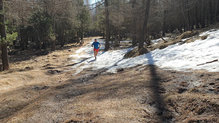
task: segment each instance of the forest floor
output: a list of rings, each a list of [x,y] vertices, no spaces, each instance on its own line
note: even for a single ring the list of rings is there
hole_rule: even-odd
[[[158,122],[199,123],[197,122],[210,123],[219,122],[219,72],[209,72],[201,70],[197,70],[189,72],[183,72],[171,70],[165,70],[153,65],[141,66],[126,69],[122,69],[115,74],[111,73],[105,73],[106,69],[93,70],[88,68],[76,75],[72,67],[78,63],[72,63],[72,60],[69,56],[80,47],[73,44],[69,44],[62,50],[55,51],[47,55],[34,57],[17,62],[13,62],[11,66],[11,70],[0,73],[0,122],[4,123],[7,122],[12,123],[16,122],[29,123],[59,123],[63,122],[70,123],[84,123],[88,122],[95,123],[126,123],[130,122],[135,123],[141,123],[150,122],[154,123]],[[85,40],[85,45],[91,41],[91,37]],[[18,55],[18,58],[23,57]]]

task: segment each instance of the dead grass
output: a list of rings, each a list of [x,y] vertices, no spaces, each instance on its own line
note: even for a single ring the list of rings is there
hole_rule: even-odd
[[[31,121],[47,122],[53,121],[70,123],[73,122],[93,122],[97,123],[110,122],[120,123],[121,122],[158,122],[162,120],[178,122],[188,122],[207,121],[205,122],[217,121],[218,113],[218,106],[219,99],[217,95],[202,91],[194,93],[190,87],[184,93],[178,93],[179,86],[189,85],[181,83],[189,81],[183,77],[189,75],[198,76],[203,75],[202,78],[197,77],[197,80],[191,80],[194,81],[203,81],[203,85],[199,86],[194,88],[203,88],[204,85],[210,85],[204,81],[208,79],[211,83],[218,78],[217,73],[209,73],[201,72],[187,73],[172,71],[166,71],[153,66],[156,72],[156,76],[151,74],[152,66],[147,66],[143,68],[139,66],[140,67],[127,69],[117,74],[100,74],[89,79],[84,79],[89,76],[89,71],[82,72],[79,78],[77,77],[73,77],[60,85],[56,86],[51,86],[51,84],[47,90],[39,90],[27,88],[21,89],[20,91],[15,90],[9,95],[3,95],[4,98],[11,97],[2,101],[1,105],[10,102],[10,106],[17,108],[29,100],[25,98],[28,94],[31,95],[39,96],[35,101],[31,101],[25,105],[23,109],[5,121],[12,122],[27,122]],[[162,114],[159,113],[156,105],[159,104],[153,95],[160,95],[160,100],[163,100],[165,108]],[[153,85],[155,79],[159,85]],[[90,74],[96,74],[93,70]],[[38,92],[43,93],[41,97]],[[152,89],[156,87],[156,92]],[[15,101],[10,101],[11,98]],[[83,79],[80,77],[86,77]],[[158,88],[155,86],[161,86]],[[5,107],[6,112],[7,107]]]
[[[67,76],[65,75],[69,73],[63,74],[59,74],[55,76],[51,77],[51,75],[47,73],[52,70],[56,71],[60,71],[62,72],[69,68],[65,65],[67,65],[70,63],[69,59],[69,55],[73,54],[73,52],[79,48],[74,45],[76,44],[69,44],[65,46],[63,50],[59,50],[52,52],[47,55],[41,56],[32,56],[32,58],[28,60],[24,59],[26,58],[21,58],[25,60],[23,61],[11,61],[10,66],[11,69],[7,71],[0,72],[0,89],[1,93],[3,93],[12,90],[10,89],[15,89],[19,87],[32,85],[39,84],[52,83],[54,82],[59,83],[59,81],[63,81],[65,80],[63,76]],[[85,44],[87,44],[93,38],[87,38],[89,39],[85,39]],[[26,57],[26,56],[22,54],[20,56],[18,55],[15,57]],[[26,55],[33,54],[31,53],[27,53]]]

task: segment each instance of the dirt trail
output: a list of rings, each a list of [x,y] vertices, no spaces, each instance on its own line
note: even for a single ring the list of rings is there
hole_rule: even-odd
[[[6,77],[10,86],[5,86],[2,79],[0,81],[1,85],[0,106],[0,122],[45,123],[59,123],[63,122],[72,123],[82,123],[86,122],[99,123],[126,123],[164,122],[200,122],[200,121],[212,123],[213,122],[219,122],[219,74],[200,71],[188,72],[187,73],[160,69],[155,66],[140,66],[133,68],[122,70],[116,74],[104,73],[105,69],[94,71],[87,69],[78,75],[73,76],[74,70],[70,71],[68,70],[75,64],[71,62],[68,56],[78,47],[74,47],[62,51],[58,51],[48,55],[36,58],[37,62],[33,63],[31,60],[20,63],[23,69],[27,67],[33,68],[30,70],[19,71],[20,67],[14,67],[13,71],[0,74],[0,78]]]

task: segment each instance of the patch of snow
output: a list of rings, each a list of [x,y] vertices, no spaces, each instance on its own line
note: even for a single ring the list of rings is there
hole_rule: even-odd
[[[195,42],[182,44],[182,45],[178,44],[172,45],[164,49],[157,49],[149,53],[139,56],[133,58],[123,59],[123,56],[133,48],[103,52],[105,51],[100,51],[95,62],[93,59],[93,48],[89,44],[83,48],[79,49],[73,57],[81,60],[87,57],[87,59],[73,67],[77,70],[76,74],[82,71],[87,68],[91,68],[94,70],[105,68],[109,70],[106,72],[116,73],[118,69],[123,68],[128,68],[133,67],[139,65],[147,65],[149,64],[156,65],[159,67],[167,69],[171,69],[180,71],[184,71],[204,69],[213,72],[219,72],[219,62],[215,62],[198,66],[196,65],[201,64],[218,59],[219,60],[219,30],[212,31],[208,31],[201,34],[201,35],[210,34],[206,40],[196,40]],[[98,40],[102,45],[101,49],[104,49],[104,44],[103,40]],[[76,54],[82,52],[86,53],[83,55]]]
[[[123,56],[130,50],[132,49],[130,48],[131,49],[116,50],[105,52],[99,52],[99,56],[98,54],[97,59],[95,62],[94,58],[90,58],[79,64],[74,66],[74,68],[77,68],[77,72],[74,74],[77,74],[84,70],[84,69],[89,68],[93,68],[93,70],[96,70],[104,68],[110,69],[115,66],[117,66],[118,63],[123,60]],[[93,54],[89,54],[92,56],[93,56]],[[108,72],[110,72],[109,70]]]
[[[123,40],[125,41],[120,41],[120,43],[131,43],[133,41],[129,40]]]
[[[69,56],[69,57],[73,59],[72,62],[77,63],[79,63],[85,60],[86,59],[90,59],[93,55],[93,47],[91,46],[94,40],[91,40],[93,41],[89,43],[85,46],[81,48],[76,51],[75,52],[74,54]],[[100,50],[103,50],[105,47],[103,40],[97,40],[99,41],[101,45]],[[99,52],[102,53],[102,51]]]
[[[163,41],[162,38],[158,38],[160,39],[151,40],[152,43],[155,44],[160,43],[158,42]],[[168,37],[163,37],[164,40],[168,40],[170,38]]]
[[[186,38],[181,40],[183,41],[183,42],[191,38]]]

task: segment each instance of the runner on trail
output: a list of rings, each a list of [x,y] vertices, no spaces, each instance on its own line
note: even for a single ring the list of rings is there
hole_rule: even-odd
[[[94,55],[96,61],[96,57],[98,53],[99,49],[101,45],[100,44],[97,40],[96,38],[92,44],[93,48],[94,46]]]

